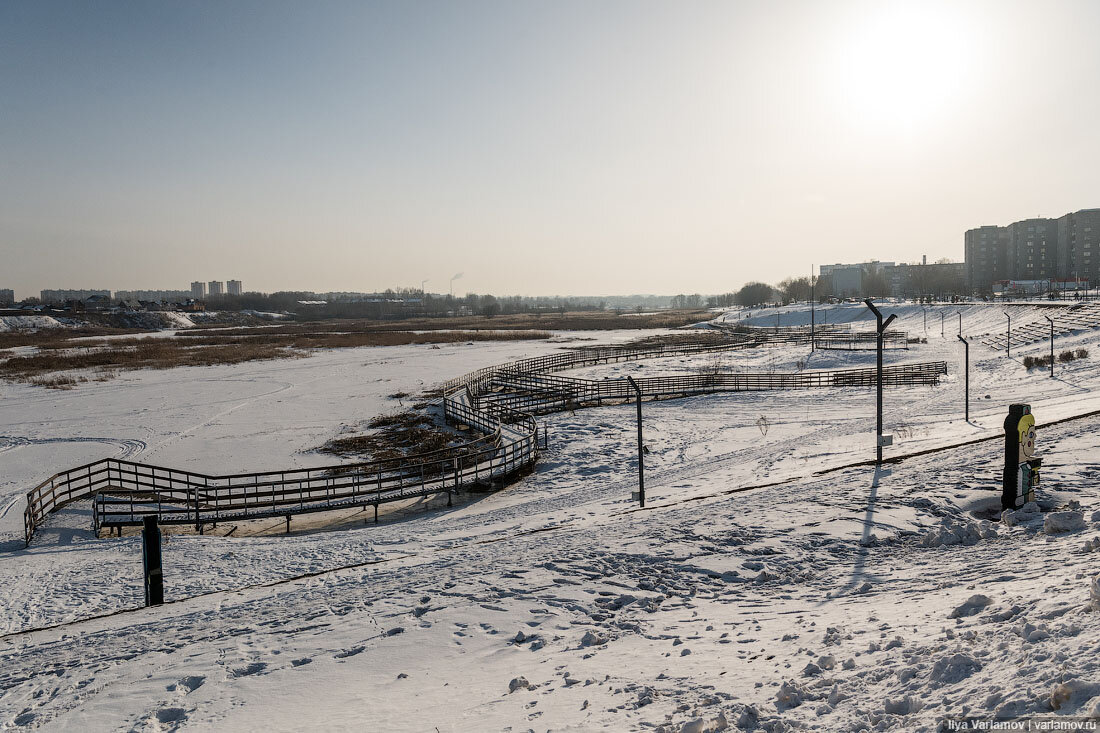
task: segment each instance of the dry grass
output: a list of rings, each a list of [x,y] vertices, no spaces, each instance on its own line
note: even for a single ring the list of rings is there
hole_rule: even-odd
[[[470,330],[474,333],[526,330],[609,330],[674,328],[711,319],[707,310],[686,310],[634,316],[602,312],[571,312],[563,314],[533,314],[501,315],[490,318],[482,316],[407,319],[400,322],[350,319],[284,324],[267,328],[206,329],[187,332],[187,335],[206,336],[212,335],[231,336],[255,334],[260,332],[284,335],[330,333],[406,333],[410,331]],[[489,340],[503,340],[499,336]]]
[[[142,369],[165,369],[183,366],[205,366],[307,356],[312,349],[487,341],[544,339],[550,336],[549,332],[531,331],[454,331],[419,334],[404,332],[358,333],[316,333],[280,334],[261,329],[225,329],[168,338],[138,338],[92,339],[75,342],[65,339],[52,338],[37,344],[39,351],[33,355],[12,357],[0,362],[0,377],[16,381],[30,381],[39,375],[77,370],[100,370],[97,381],[109,379],[114,371]]]
[[[375,432],[332,439],[316,450],[320,452],[363,461],[390,460],[437,451],[448,447],[456,436],[436,426],[432,419],[425,415],[410,411],[377,417],[365,426]]]
[[[12,357],[0,363],[0,376],[15,381],[44,382],[35,378],[45,374],[78,370],[110,370],[165,369],[181,366],[207,366],[219,364],[233,364],[256,360],[302,357],[303,352],[267,344],[229,344],[195,347],[175,339],[137,339],[122,345],[112,341],[112,348],[84,348],[64,350],[53,350],[28,356]],[[101,372],[102,378],[109,378],[109,372]]]
[[[137,329],[117,329],[101,327],[87,327],[74,329],[64,328],[45,328],[34,331],[18,331],[0,332],[0,349],[33,346],[40,348],[68,348],[74,345],[71,341],[83,338],[134,334],[144,332]]]

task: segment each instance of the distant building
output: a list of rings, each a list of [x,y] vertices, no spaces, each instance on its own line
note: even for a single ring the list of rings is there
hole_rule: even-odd
[[[1055,219],[1035,218],[1018,221],[1006,226],[985,226],[967,231],[964,236],[966,280],[969,291],[973,294],[1001,292],[1031,292],[1025,286],[1014,287],[1006,283],[1045,283],[1043,293],[1052,289],[1064,289],[1064,283],[1100,285],[1100,209],[1084,209]]]
[[[966,279],[967,287],[970,293],[990,292],[992,283],[1007,279],[1009,273],[1008,258],[1008,246],[1010,235],[1007,227],[993,226],[983,226],[967,231],[964,236],[964,251]]]
[[[872,261],[862,263],[846,264],[820,265],[819,272],[822,277],[828,277],[830,295],[837,297],[859,297],[865,295],[870,279],[879,275],[885,275],[889,268],[893,267],[895,263]]]
[[[221,281],[209,281],[207,285],[207,294],[209,298],[218,297],[224,294],[224,283]]]
[[[1094,208],[1067,214],[1058,220],[1059,242],[1063,265],[1059,273],[1065,281],[1100,283],[1100,209]]]
[[[111,290],[61,290],[43,290],[40,292],[41,300],[44,304],[63,304],[68,301],[74,300],[85,301],[94,296],[99,296],[106,299],[109,303],[112,295]]]
[[[111,308],[112,300],[110,295],[95,294],[83,299],[83,302],[85,310],[98,312],[107,310]]]
[[[0,305],[11,305],[15,303],[14,291],[11,289],[0,289]]]
[[[191,283],[190,298],[196,300],[204,300],[206,297],[206,283],[199,281],[194,281]]]
[[[238,296],[242,294],[242,285],[241,281],[237,280],[230,280],[226,282],[227,288],[227,293],[230,295],[234,295]]]
[[[144,301],[155,301],[159,302],[164,301],[174,301],[185,300],[193,296],[191,291],[171,290],[136,290],[134,291],[116,291],[114,295],[116,300],[123,301],[127,300]]]

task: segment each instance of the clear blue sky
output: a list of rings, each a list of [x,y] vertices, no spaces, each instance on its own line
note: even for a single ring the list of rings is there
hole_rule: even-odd
[[[57,2],[0,0],[0,287],[14,287],[22,298],[44,287],[185,288],[192,279],[242,279],[247,289],[367,290],[404,285],[446,292],[451,275],[464,272],[456,291],[533,294],[722,292],[755,278],[773,282],[822,262],[961,258],[965,228],[1099,206],[1100,48],[1100,2],[1076,2],[613,2]]]

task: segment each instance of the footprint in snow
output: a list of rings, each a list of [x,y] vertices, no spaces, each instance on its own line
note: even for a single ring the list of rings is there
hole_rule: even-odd
[[[249,676],[262,673],[267,667],[267,663],[256,662],[240,668],[234,669],[232,676],[237,677]]]
[[[189,694],[204,684],[206,677],[202,675],[191,675],[181,679],[176,683],[167,687],[167,691],[178,691],[182,694]]]

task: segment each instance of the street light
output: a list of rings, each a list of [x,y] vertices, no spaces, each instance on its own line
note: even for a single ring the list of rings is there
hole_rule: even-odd
[[[1010,359],[1011,355],[1011,316],[1005,311],[1003,311],[1004,315],[1008,318],[1008,324],[1006,336],[1006,341],[1007,355]]]
[[[811,353],[813,353],[815,348],[815,299],[814,276],[814,266],[811,265],[810,283],[811,287]]]
[[[641,509],[645,507],[644,472],[643,457],[644,451],[642,433],[642,391],[638,385],[632,377],[627,376],[627,380],[636,393],[637,405],[638,471],[639,484],[638,497]]]
[[[882,431],[883,374],[883,352],[884,340],[883,335],[885,330],[896,317],[896,314],[891,314],[884,322],[882,313],[875,306],[871,298],[863,300],[868,308],[874,313],[877,323],[877,388],[876,403],[877,407],[876,438],[876,467],[881,466],[882,458],[882,450],[884,442]]]
[[[1043,315],[1050,324],[1050,377],[1054,379],[1054,321],[1049,316]]]
[[[969,421],[969,342],[961,334],[956,337],[965,345],[965,365],[964,369],[965,373],[965,418],[968,423]]]

